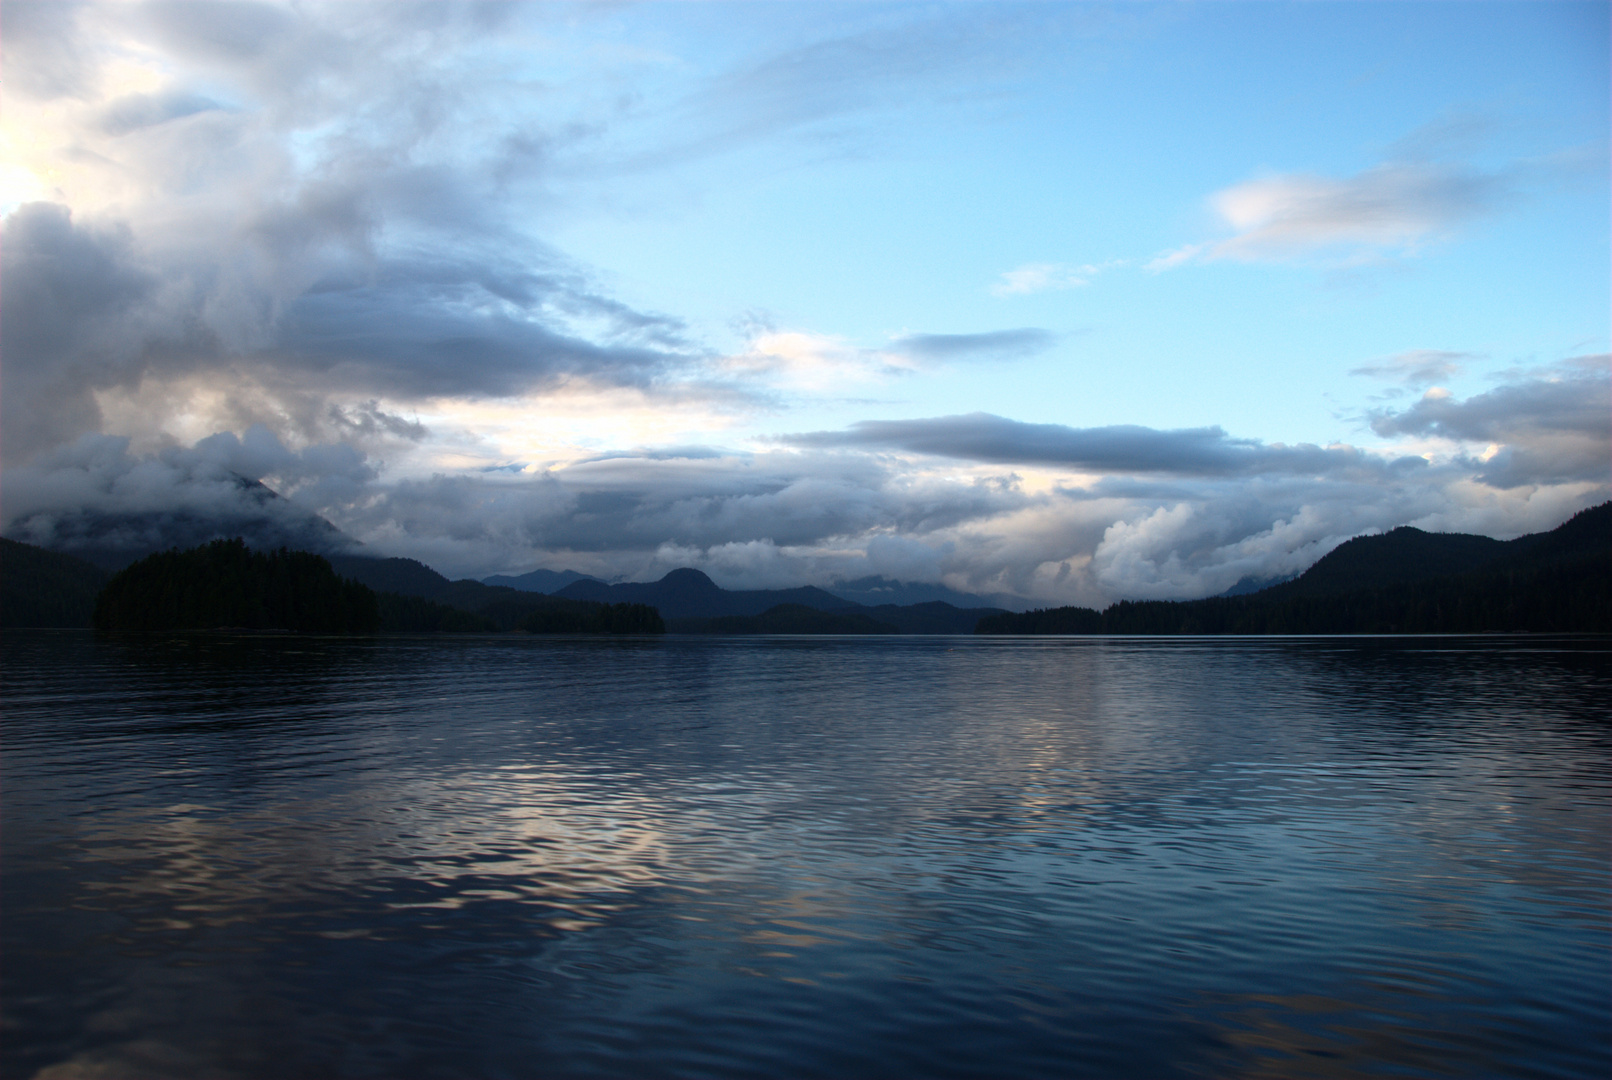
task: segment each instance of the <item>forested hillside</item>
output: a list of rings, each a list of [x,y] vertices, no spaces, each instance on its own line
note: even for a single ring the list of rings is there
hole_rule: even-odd
[[[145,557],[113,575],[96,602],[93,621],[97,629],[163,631],[225,627],[259,630],[278,629],[307,633],[370,633],[380,628],[379,612],[375,592],[358,583],[338,577],[323,556],[283,548],[267,552],[251,551],[240,538],[216,541],[185,551],[174,550]]]
[[[1101,611],[1073,606],[981,618],[975,632],[982,634],[1200,634],[1612,632],[1612,507],[1611,503],[1581,512],[1557,529],[1504,542],[1461,534],[1431,534],[1408,528],[1346,542],[1298,578],[1252,594],[1192,601],[1123,601]]]
[[[90,625],[97,595],[110,575],[107,571],[83,559],[7,539],[0,539],[0,626],[11,628],[83,627]]]

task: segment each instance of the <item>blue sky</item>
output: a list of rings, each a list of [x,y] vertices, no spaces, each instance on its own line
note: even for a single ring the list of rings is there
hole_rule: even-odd
[[[374,549],[475,576],[545,566],[640,578],[695,564],[728,585],[793,584],[880,573],[1053,603],[1211,594],[1242,577],[1293,573],[1348,536],[1405,523],[1507,536],[1546,527],[1608,496],[1608,9],[1600,3],[829,4],[28,4],[5,6],[5,106],[6,532],[67,548],[83,515],[212,507],[226,472],[257,477]]]

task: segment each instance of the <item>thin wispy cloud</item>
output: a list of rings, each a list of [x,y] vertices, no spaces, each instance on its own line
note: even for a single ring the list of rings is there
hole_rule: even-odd
[[[1499,126],[1490,116],[1459,112],[1429,123],[1393,143],[1384,161],[1348,176],[1276,172],[1232,185],[1208,195],[1207,204],[1229,236],[1191,243],[1157,255],[1145,268],[1156,273],[1190,263],[1223,260],[1246,262],[1324,261],[1344,265],[1414,256],[1430,245],[1450,240],[1474,222],[1515,206],[1527,185],[1572,168],[1566,162],[1516,161],[1496,169],[1474,165],[1471,157]]]
[[[1456,376],[1464,370],[1463,362],[1473,359],[1472,354],[1437,350],[1411,350],[1376,362],[1359,366],[1350,370],[1351,375],[1369,377],[1412,387],[1427,386]]]
[[[990,290],[993,295],[1000,296],[1026,295],[1042,292],[1077,288],[1089,284],[1092,275],[1099,270],[1094,266],[1071,266],[1054,263],[1028,263],[1002,274],[998,282],[992,285]]]
[[[1460,229],[1507,206],[1517,195],[1513,176],[1442,164],[1413,162],[1385,164],[1342,178],[1310,174],[1278,174],[1233,185],[1209,196],[1209,205],[1232,235],[1217,241],[1188,244],[1156,256],[1144,266],[1155,274],[1191,263],[1224,260],[1243,262],[1323,261],[1343,265],[1413,256],[1430,244],[1452,238]]]
[[[1412,254],[1427,242],[1447,237],[1457,228],[1498,208],[1511,196],[1506,178],[1475,170],[1407,163],[1382,165],[1343,179],[1297,173],[1251,180],[1216,193],[1209,202],[1235,235],[1211,246],[1205,257],[1252,261],[1283,260],[1325,253],[1344,259]]]

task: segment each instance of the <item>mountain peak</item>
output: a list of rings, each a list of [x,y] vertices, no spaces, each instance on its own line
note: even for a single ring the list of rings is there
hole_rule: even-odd
[[[692,568],[680,568],[669,572],[660,580],[659,584],[677,588],[681,590],[717,593],[723,591],[702,571]]]

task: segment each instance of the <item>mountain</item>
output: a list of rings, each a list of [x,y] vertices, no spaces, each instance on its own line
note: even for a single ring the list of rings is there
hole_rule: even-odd
[[[152,553],[174,549],[190,549],[218,539],[242,538],[253,550],[267,551],[283,548],[330,555],[360,546],[323,517],[305,510],[258,481],[233,474],[219,485],[223,493],[212,508],[120,513],[84,510],[55,519],[49,549],[81,557],[107,570],[118,570]]]
[[[890,605],[905,606],[934,602],[942,602],[960,609],[998,608],[1015,611],[1022,610],[1026,605],[1022,599],[1006,594],[981,595],[961,592],[940,584],[928,583],[910,583],[875,575],[851,580],[835,580],[826,590],[848,601],[870,607]]]
[[[9,628],[90,627],[97,596],[110,575],[105,569],[83,559],[8,539],[0,539],[0,626]]]
[[[1194,634],[1592,632],[1612,632],[1612,502],[1580,512],[1555,530],[1504,541],[1465,534],[1432,534],[1408,527],[1348,541],[1295,579],[1250,594],[1193,601],[1122,601],[1102,611],[1071,607],[981,618],[976,633],[1039,634]]]
[[[1272,586],[1291,580],[1297,575],[1280,576],[1257,578],[1253,576],[1244,576],[1218,596],[1227,597],[1246,595],[1261,591]]]
[[[1356,537],[1338,546],[1297,577],[1258,591],[1268,598],[1318,597],[1336,595],[1358,589],[1388,587],[1474,571],[1517,551],[1509,543],[1478,535],[1430,533],[1404,525],[1385,534]]]
[[[444,576],[416,560],[404,558],[381,558],[352,554],[334,554],[326,557],[336,571],[377,591],[436,600],[451,591],[452,583]]]
[[[656,607],[667,620],[759,615],[780,604],[795,604],[823,611],[841,610],[858,606],[821,589],[811,586],[790,589],[729,591],[719,587],[703,572],[689,567],[672,571],[656,582],[608,585],[593,579],[576,580],[553,595],[565,598],[614,603],[626,602],[647,604]]]
[[[900,606],[891,604],[856,609],[858,613],[882,623],[889,623],[903,634],[973,634],[980,619],[1009,613],[998,607],[981,607],[959,608],[943,601],[930,602]]]
[[[518,576],[495,575],[480,579],[486,585],[509,587],[521,591],[545,594],[553,594],[576,580],[598,580],[590,575],[586,575],[569,569],[558,572],[545,569],[538,569]]]
[[[382,629],[418,631],[488,631],[526,629],[535,632],[659,632],[660,616],[622,607],[623,601],[596,601],[552,596],[466,579],[452,581],[419,561],[406,558],[376,558],[351,554],[326,556],[337,573],[370,587],[380,595]],[[616,610],[601,611],[601,602]]]

